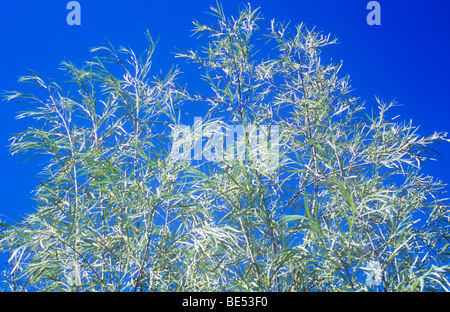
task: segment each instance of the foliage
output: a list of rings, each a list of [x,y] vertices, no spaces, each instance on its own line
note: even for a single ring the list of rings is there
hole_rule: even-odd
[[[178,85],[179,70],[175,68],[164,77],[151,77],[151,59],[155,45],[148,33],[149,48],[141,56],[126,48],[102,47],[93,49],[97,56],[81,68],[69,62],[63,63],[63,68],[71,78],[70,93],[54,81],[46,82],[35,73],[20,79],[36,85],[47,93],[46,98],[20,92],[8,93],[7,99],[21,98],[36,104],[36,108],[20,113],[19,118],[34,118],[34,125],[13,137],[11,148],[13,154],[36,156],[41,154],[48,161],[35,194],[36,210],[19,222],[1,223],[0,249],[10,255],[3,283],[11,290],[80,291],[356,291],[372,290],[393,291],[449,291],[449,212],[447,199],[439,197],[445,185],[421,173],[421,163],[432,158],[432,144],[447,140],[445,132],[421,137],[412,123],[400,123],[387,116],[395,103],[385,103],[377,99],[379,112],[367,113],[363,103],[351,96],[348,77],[339,77],[340,64],[323,64],[320,53],[336,42],[302,24],[292,29],[282,23],[265,20],[257,9],[245,6],[237,18],[227,17],[218,5],[211,10],[218,22],[210,26],[195,21],[194,33],[206,37],[206,43],[198,49],[176,54],[204,70],[202,77],[209,87],[195,90]],[[194,102],[209,107],[202,121],[205,126],[218,122],[248,127],[279,126],[277,163],[264,161],[264,156],[241,158],[228,155],[215,161],[177,160],[170,156],[173,127],[179,125],[184,103]],[[246,155],[253,153],[246,134]]]

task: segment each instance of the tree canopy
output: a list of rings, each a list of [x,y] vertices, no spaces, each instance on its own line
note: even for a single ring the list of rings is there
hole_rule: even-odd
[[[40,157],[46,161],[34,195],[36,210],[17,223],[1,218],[0,250],[10,257],[2,277],[3,289],[17,291],[323,291],[449,291],[449,201],[442,196],[445,184],[421,173],[422,162],[432,159],[435,143],[449,140],[444,132],[422,137],[411,122],[400,122],[389,116],[395,103],[376,99],[378,110],[369,111],[363,102],[352,96],[348,77],[340,74],[341,64],[325,63],[320,56],[337,41],[302,24],[292,27],[285,23],[265,19],[259,10],[245,5],[235,17],[226,15],[219,4],[210,9],[216,20],[211,26],[194,21],[199,47],[176,54],[198,69],[204,84],[200,89],[181,79],[181,70],[175,67],[165,75],[153,74],[152,58],[156,45],[147,31],[148,49],[140,55],[125,47],[104,46],[92,49],[95,56],[80,67],[68,61],[61,65],[71,80],[65,85],[43,79],[36,73],[20,78],[46,93],[45,97],[18,91],[7,93],[6,100],[19,99],[34,103],[34,107],[19,114],[18,118],[32,118],[30,127],[12,138],[11,151],[23,157]],[[205,108],[201,117],[192,108],[192,103]],[[203,146],[203,155],[195,154],[196,146]],[[172,157],[181,150],[187,157]],[[242,129],[234,142],[235,129]]]

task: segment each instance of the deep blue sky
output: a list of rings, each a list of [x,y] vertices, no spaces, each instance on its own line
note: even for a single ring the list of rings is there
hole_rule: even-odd
[[[415,125],[421,125],[419,132],[424,135],[432,134],[434,130],[450,132],[450,79],[450,1],[429,1],[381,0],[381,26],[369,26],[366,22],[368,0],[251,0],[252,7],[261,7],[263,15],[268,19],[289,20],[294,24],[305,22],[307,26],[338,37],[340,44],[332,48],[334,61],[344,60],[342,74],[349,74],[355,95],[373,104],[374,96],[378,96],[387,101],[394,98],[403,106],[394,111],[404,119],[412,119]],[[81,0],[81,26],[69,26],[66,22],[68,0],[15,0],[2,2],[0,8],[0,90],[23,90],[23,86],[17,83],[17,77],[27,74],[27,69],[33,69],[46,79],[53,77],[61,78],[61,72],[58,68],[61,61],[70,60],[80,65],[92,56],[89,51],[91,47],[106,44],[105,37],[115,45],[125,45],[137,50],[145,47],[144,30],[148,28],[153,37],[161,36],[154,60],[154,68],[166,71],[172,63],[182,62],[173,58],[174,46],[186,49],[195,47],[196,43],[194,37],[189,37],[193,19],[210,21],[210,17],[204,13],[214,1],[157,1],[135,0],[124,1],[100,0]],[[8,139],[13,133],[26,129],[26,121],[15,120],[15,114],[24,107],[14,102],[0,102],[0,193],[0,215],[7,215],[17,220],[19,214],[32,211],[31,192],[38,182],[35,176],[41,168],[39,159],[25,164],[9,154]],[[427,163],[423,171],[450,183],[450,144],[438,147],[441,154],[436,163]],[[225,13],[235,15],[239,1],[227,1],[223,3]]]

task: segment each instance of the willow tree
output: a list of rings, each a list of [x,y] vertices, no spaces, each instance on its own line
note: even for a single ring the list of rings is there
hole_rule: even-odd
[[[53,81],[46,82],[35,73],[20,79],[34,84],[46,92],[46,97],[20,92],[9,92],[7,99],[21,98],[36,104],[34,108],[20,114],[19,118],[33,118],[30,128],[12,137],[12,154],[43,156],[47,162],[35,193],[36,209],[19,222],[2,221],[1,250],[10,255],[3,277],[4,286],[13,290],[84,291],[351,291],[380,290],[384,291],[449,290],[449,212],[447,200],[442,195],[445,185],[421,172],[422,163],[432,158],[434,143],[447,140],[445,132],[421,137],[411,122],[397,122],[389,116],[394,105],[377,99],[378,111],[370,113],[359,100],[351,95],[348,78],[339,74],[341,65],[321,61],[321,52],[337,41],[307,28],[303,23],[291,29],[286,24],[264,19],[259,10],[246,6],[234,17],[225,16],[221,5],[211,8],[216,20],[211,26],[194,21],[194,32],[199,35],[200,47],[176,54],[202,70],[203,87],[186,85],[176,68],[163,77],[151,77],[151,59],[155,45],[148,34],[149,48],[141,56],[123,47],[117,50],[111,46],[92,49],[98,55],[81,67],[71,63],[62,63],[71,79],[67,89]],[[206,113],[187,127],[182,127],[183,113],[194,114],[185,103],[203,105]],[[184,157],[172,157],[182,147]],[[203,146],[203,156],[194,153]],[[242,130],[233,141],[236,128]],[[224,135],[231,128],[231,136]]]

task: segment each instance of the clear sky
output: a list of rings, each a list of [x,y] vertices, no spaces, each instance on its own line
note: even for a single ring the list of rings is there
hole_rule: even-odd
[[[366,101],[368,106],[373,105],[375,95],[386,101],[396,99],[402,105],[393,112],[421,127],[419,133],[426,136],[436,131],[450,132],[450,60],[450,1],[431,1],[381,0],[381,26],[369,26],[366,21],[368,0],[255,0],[250,2],[253,7],[261,7],[262,13],[267,19],[290,20],[294,25],[304,21],[307,26],[339,38],[340,44],[332,48],[332,56],[335,61],[345,60],[341,74],[349,74],[355,95]],[[142,32],[148,29],[153,37],[160,37],[154,60],[154,69],[167,71],[172,64],[183,62],[172,57],[176,47],[187,49],[196,47],[195,37],[191,37],[192,20],[210,21],[211,17],[204,13],[216,1],[159,1],[137,0],[122,1],[104,0],[80,0],[81,10],[81,25],[69,26],[66,21],[68,0],[16,0],[1,2],[0,10],[0,90],[25,90],[23,84],[17,84],[17,77],[27,74],[27,69],[33,69],[45,79],[52,77],[64,80],[58,67],[62,60],[73,61],[79,65],[92,57],[89,48],[106,44],[106,37],[116,46],[123,45],[138,50],[145,48],[146,42]],[[32,211],[31,193],[38,182],[36,175],[42,168],[42,161],[37,159],[25,164],[9,154],[8,139],[12,134],[25,129],[28,120],[15,120],[16,113],[24,108],[23,104],[11,102],[0,102],[0,173],[0,214],[18,220],[18,215]],[[450,144],[438,147],[441,154],[437,162],[425,164],[424,173],[432,175],[450,183]],[[226,14],[236,15],[238,5],[243,2],[226,0],[223,4]],[[188,81],[190,77],[180,77]]]

